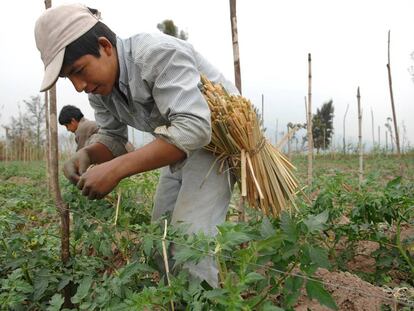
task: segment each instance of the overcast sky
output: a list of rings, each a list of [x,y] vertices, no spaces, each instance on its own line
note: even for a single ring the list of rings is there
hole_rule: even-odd
[[[406,128],[406,134],[412,145],[414,141],[414,84],[408,69],[414,62],[410,55],[414,50],[414,0],[379,1],[375,0],[298,0],[284,1],[238,0],[237,11],[243,94],[261,109],[262,93],[265,101],[265,123],[269,137],[274,137],[275,125],[278,119],[279,132],[284,130],[287,122],[305,122],[304,98],[307,94],[307,53],[312,53],[313,93],[313,112],[325,102],[332,99],[335,107],[335,140],[342,141],[342,124],[346,106],[350,106],[347,118],[346,134],[349,140],[356,142],[358,122],[356,92],[359,85],[363,110],[363,134],[367,144],[372,143],[371,120],[371,108],[374,114],[375,132],[376,141],[379,124],[381,128],[381,143],[385,142],[384,125],[387,117],[392,116],[386,66],[387,60],[387,32],[391,29],[391,64],[397,119],[403,133],[403,123]],[[188,32],[190,43],[230,79],[234,80],[229,10],[229,0],[176,0],[127,1],[123,0],[93,0],[81,2],[101,11],[103,21],[122,38],[141,32],[157,32],[156,24],[166,19],[172,19],[179,28]],[[2,43],[0,62],[0,87],[1,124],[9,123],[11,115],[17,115],[17,105],[33,95],[37,95],[43,73],[43,65],[35,45],[33,30],[35,21],[44,9],[44,0],[4,1],[0,15],[0,32]],[[86,94],[78,94],[68,80],[60,79],[57,85],[58,95],[58,109],[67,104],[74,104],[81,108],[87,117],[93,119],[93,112],[88,103]],[[73,2],[53,0],[53,5]]]

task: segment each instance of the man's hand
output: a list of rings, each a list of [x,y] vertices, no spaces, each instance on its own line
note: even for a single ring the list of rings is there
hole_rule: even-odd
[[[113,159],[112,153],[102,144],[96,143],[86,147],[85,148],[90,160],[85,167],[85,162],[77,160],[75,163],[82,163],[82,169],[78,169],[72,164],[68,166],[68,177],[72,171],[76,172],[74,180],[77,180],[76,186],[81,190],[83,195],[87,196],[90,199],[101,199],[107,194],[115,188],[119,181],[126,177],[139,173],[159,168],[176,162],[184,159],[186,155],[184,151],[160,138],[156,138],[154,141],[136,150]],[[88,169],[89,164],[94,164],[103,163]],[[78,155],[84,160],[83,155]]]
[[[69,160],[64,163],[63,172],[65,176],[72,184],[76,185],[79,181],[81,175],[87,170],[91,163],[91,162],[90,158],[86,149],[80,149],[80,150],[76,152],[74,156],[72,156]]]
[[[77,184],[78,189],[82,191],[82,195],[87,196],[91,200],[104,198],[103,197],[107,194],[113,190],[117,185],[122,178],[116,177],[113,161],[108,162],[94,166],[89,169],[81,175]]]

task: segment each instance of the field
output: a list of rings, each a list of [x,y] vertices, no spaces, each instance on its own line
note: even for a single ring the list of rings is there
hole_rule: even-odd
[[[400,167],[398,158],[379,154],[365,158],[364,184],[358,186],[358,160],[355,156],[327,155],[316,157],[314,164],[314,181],[312,189],[304,189],[297,199],[298,212],[283,213],[279,219],[269,219],[258,214],[253,210],[247,209],[248,222],[237,222],[238,190],[235,191],[227,222],[221,226],[217,237],[186,236],[181,228],[168,228],[166,242],[175,245],[175,268],[188,261],[197,261],[206,256],[214,257],[220,269],[221,287],[215,289],[191,279],[185,270],[174,269],[169,287],[163,275],[162,252],[163,223],[150,223],[152,200],[158,176],[157,172],[142,174],[123,181],[105,200],[88,202],[62,177],[61,182],[63,198],[71,212],[71,262],[63,267],[60,257],[60,230],[59,217],[48,193],[43,162],[11,162],[0,165],[0,310],[60,310],[63,304],[62,289],[69,285],[73,292],[71,301],[77,310],[170,310],[172,302],[175,310],[411,310],[414,306],[414,154],[404,155],[404,176],[399,178]],[[306,158],[298,157],[292,160],[298,166],[297,175],[304,184],[306,178]],[[118,213],[116,207],[119,194],[121,196]]]

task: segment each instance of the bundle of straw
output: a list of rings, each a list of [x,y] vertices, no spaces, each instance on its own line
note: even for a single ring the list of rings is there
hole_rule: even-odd
[[[221,85],[211,83],[206,77],[202,75],[203,93],[211,111],[212,133],[212,140],[205,148],[217,155],[218,159],[222,164],[227,161],[233,171],[241,190],[241,195],[246,198],[250,207],[261,210],[265,215],[278,217],[283,209],[294,206],[294,198],[298,185],[295,177],[291,172],[295,168],[278,150],[266,140],[256,112],[249,100],[239,95],[229,95]]]

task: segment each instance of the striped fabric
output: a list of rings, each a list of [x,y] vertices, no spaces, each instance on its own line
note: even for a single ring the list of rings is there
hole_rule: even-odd
[[[200,73],[204,74],[213,82],[220,82],[231,93],[238,93],[234,85],[198,53],[193,48],[189,43],[164,34],[140,34],[124,40],[117,38],[117,48],[120,72],[119,83],[120,92],[114,88],[113,92],[109,96],[89,95],[90,104],[95,109],[95,118],[100,128],[98,135],[103,138],[100,142],[106,145],[116,157],[122,153],[119,145],[125,145],[127,138],[127,125],[163,138],[185,152],[188,158],[196,150],[201,148],[209,143],[211,134],[210,111],[200,91]],[[112,138],[109,142],[108,137]]]

